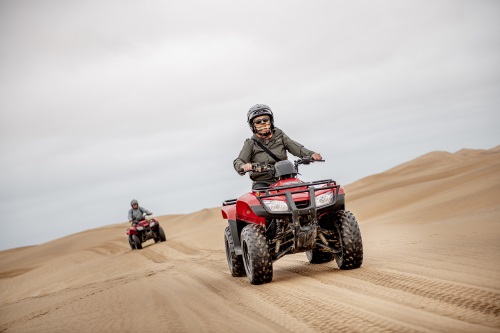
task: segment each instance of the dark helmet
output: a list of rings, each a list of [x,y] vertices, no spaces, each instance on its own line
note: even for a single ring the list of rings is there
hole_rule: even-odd
[[[279,179],[283,178],[284,179],[289,177],[293,177],[297,175],[297,170],[295,166],[291,161],[287,160],[282,160],[284,161],[280,161],[276,162],[275,166],[275,172],[274,176]]]
[[[133,199],[130,204],[132,207],[134,204],[138,204],[138,201],[134,199]]]
[[[253,119],[258,116],[267,115],[271,116],[270,117],[271,125],[271,130],[274,129],[274,119],[272,111],[270,107],[264,104],[256,104],[250,108],[247,114],[247,121],[251,130],[252,130],[255,134],[256,130],[253,125]]]

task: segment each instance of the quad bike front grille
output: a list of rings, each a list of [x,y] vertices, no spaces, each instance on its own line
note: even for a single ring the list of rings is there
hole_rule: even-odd
[[[307,201],[299,201],[295,202],[295,204],[298,209],[307,208],[309,205],[309,200],[305,200]]]
[[[298,221],[298,217],[301,215],[313,214],[313,219],[315,219],[317,207],[315,201],[311,201],[310,198],[316,198],[315,191],[321,191],[332,190],[334,194],[333,202],[327,205],[322,205],[322,209],[335,204],[340,187],[335,181],[330,179],[326,180],[304,183],[290,185],[271,187],[255,190],[260,193],[257,197],[260,203],[268,213],[275,215],[288,214],[292,213],[292,219]],[[278,197],[282,197],[285,196],[286,203],[289,209],[286,211],[280,211],[270,210],[263,201],[268,198]],[[292,195],[300,193],[309,193],[308,200],[304,200],[294,201]]]

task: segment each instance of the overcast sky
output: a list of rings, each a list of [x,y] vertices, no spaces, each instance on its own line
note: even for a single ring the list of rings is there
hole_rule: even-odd
[[[500,144],[500,2],[495,0],[405,1],[246,1],[224,0],[220,1],[26,0],[0,0],[0,205],[1,217],[0,249],[43,243],[78,231],[126,221],[130,199],[139,199],[140,205],[159,215],[191,212],[220,205],[223,200],[235,198],[250,188],[249,178],[239,176],[231,167],[250,131],[246,123],[246,111],[257,102],[267,104],[274,110],[276,126],[310,149],[321,153],[327,162],[301,168],[303,180],[333,178],[345,185],[435,150],[457,151],[462,148],[490,149]]]

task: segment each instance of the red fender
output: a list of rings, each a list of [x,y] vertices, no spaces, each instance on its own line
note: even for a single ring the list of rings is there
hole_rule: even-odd
[[[237,200],[236,207],[236,218],[243,221],[256,224],[265,225],[265,217],[260,217],[255,214],[251,208],[251,206],[260,206],[260,203],[253,192],[250,192],[243,195]]]
[[[138,235],[138,233],[135,226],[134,228],[132,225],[132,227],[128,229],[126,233],[128,234],[126,235],[130,235],[129,236],[134,234]]]
[[[236,205],[232,204],[234,205],[223,206],[221,212],[224,219],[232,220],[236,220]]]

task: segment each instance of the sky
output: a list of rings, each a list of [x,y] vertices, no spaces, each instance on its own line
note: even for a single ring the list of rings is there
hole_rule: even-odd
[[[321,153],[326,162],[300,168],[303,180],[332,178],[345,185],[436,150],[454,152],[463,148],[490,149],[500,144],[500,2],[492,0],[323,1],[153,0],[149,1],[99,0],[0,0],[0,203],[1,219],[0,250],[43,243],[80,231],[126,221],[132,198],[157,215],[182,214],[219,206],[223,200],[236,198],[251,188],[250,179],[238,175],[231,165],[251,132],[245,120],[248,109],[255,104],[267,104],[273,109],[276,126],[307,148]]]

